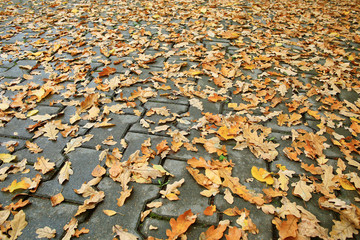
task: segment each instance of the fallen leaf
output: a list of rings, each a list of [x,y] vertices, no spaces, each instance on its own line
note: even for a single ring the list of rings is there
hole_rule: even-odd
[[[37,158],[37,162],[34,164],[34,168],[39,171],[41,171],[42,174],[45,174],[50,171],[54,169],[55,165],[55,163],[51,162],[49,162],[49,159],[46,159],[42,156]]]
[[[287,215],[287,219],[283,221],[280,219],[276,217],[272,220],[272,223],[275,224],[276,227],[279,232],[280,238],[282,239],[286,239],[291,237],[296,238],[298,233],[298,223],[297,225],[298,220],[299,219],[292,215]]]
[[[121,226],[117,225],[116,225],[112,227],[113,234],[114,232],[116,237],[117,235],[120,239],[121,240],[136,240],[139,238],[134,235],[128,232],[127,229],[123,229]]]
[[[216,207],[215,205],[211,205],[209,206],[205,209],[203,213],[205,213],[203,214],[207,216],[211,216],[215,213],[213,212],[216,212]]]
[[[52,206],[53,207],[59,204],[64,201],[64,198],[62,194],[63,193],[59,193],[55,195],[50,198]]]
[[[190,209],[179,216],[176,220],[173,218],[170,219],[170,222],[171,230],[167,229],[166,231],[166,235],[167,235],[169,240],[174,240],[178,238],[181,234],[185,233],[190,226],[191,225],[196,221],[197,216],[192,213]]]
[[[9,231],[10,239],[11,240],[17,239],[22,233],[22,230],[26,227],[28,223],[25,219],[26,217],[25,213],[22,210],[15,214],[13,221],[10,221],[11,230]]]
[[[71,168],[71,162],[67,161],[61,169],[59,175],[58,179],[60,184],[62,184],[65,180],[69,180],[70,175],[74,174],[73,173],[73,170]]]
[[[266,184],[270,185],[274,184],[274,181],[270,173],[265,170],[266,169],[260,168],[258,169],[257,167],[253,166],[251,170],[251,173],[254,178],[261,182],[266,182]]]
[[[16,179],[7,187],[2,189],[2,191],[9,191],[11,193],[16,190],[21,189],[28,189],[30,186],[30,184],[26,182],[24,181],[26,180],[22,180],[19,182],[18,183]]]
[[[65,236],[61,239],[64,240],[70,240],[71,238],[75,233],[75,231],[78,225],[78,220],[76,218],[72,218],[69,223],[65,225],[63,229],[66,231],[66,232]]]
[[[35,153],[39,153],[43,151],[43,149],[42,149],[35,143],[29,142],[31,141],[26,141],[26,146],[29,150],[30,152]]]
[[[103,210],[104,213],[108,216],[112,216],[116,214],[117,212],[113,210]]]
[[[38,228],[36,231],[37,235],[38,234],[37,238],[46,238],[50,239],[55,237],[56,233],[56,230],[54,229],[50,229],[52,228],[46,226],[43,228]]]
[[[14,155],[3,153],[1,153],[0,156],[0,160],[4,162],[4,163],[8,163],[16,159],[16,156]]]

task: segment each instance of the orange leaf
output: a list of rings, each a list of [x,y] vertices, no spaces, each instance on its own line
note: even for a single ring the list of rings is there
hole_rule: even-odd
[[[174,218],[171,218],[170,223],[172,229],[171,230],[169,229],[166,230],[166,235],[168,236],[169,240],[174,240],[178,238],[181,234],[185,233],[192,223],[193,224],[196,220],[197,216],[192,213],[190,208],[190,210],[186,211],[175,220]]]
[[[167,142],[168,141],[164,140],[163,141],[159,143],[156,147],[156,148],[158,151],[157,150],[157,155],[158,155],[163,152],[167,150],[168,148],[169,150],[169,145],[168,147]]]
[[[208,98],[209,101],[214,102],[223,101],[227,98],[225,97],[219,96],[219,95],[215,93],[215,94],[209,97]]]
[[[222,36],[223,38],[228,39],[235,39],[239,37],[240,35],[239,33],[234,31],[229,30],[227,31],[222,34]]]
[[[273,219],[272,223],[274,224],[279,232],[279,235],[281,239],[286,239],[291,237],[296,238],[298,230],[298,226],[297,224],[298,220],[299,219],[292,215],[287,215],[287,220],[285,221],[281,221],[281,219],[277,218],[277,217]]]
[[[209,206],[205,209],[203,213],[204,213],[204,215],[208,216],[212,216],[216,210],[216,205],[211,205]]]
[[[109,76],[110,75],[116,72],[116,69],[114,68],[109,67],[105,67],[102,72],[99,73],[99,77]]]
[[[64,201],[64,198],[62,194],[63,193],[59,193],[55,195],[50,198],[51,202],[53,207],[59,204]]]
[[[230,226],[229,229],[228,234],[225,234],[226,240],[240,240],[241,236],[242,236],[242,232],[241,229],[238,228],[234,226]]]
[[[201,236],[206,237],[203,239],[210,240],[218,240],[222,238],[224,232],[228,226],[229,226],[230,222],[229,220],[225,220],[220,222],[217,228],[216,229],[213,225],[208,228],[206,232],[201,234]]]
[[[104,175],[106,173],[106,169],[103,167],[99,165],[97,165],[93,170],[91,174],[92,174],[92,176],[96,177],[100,177]]]

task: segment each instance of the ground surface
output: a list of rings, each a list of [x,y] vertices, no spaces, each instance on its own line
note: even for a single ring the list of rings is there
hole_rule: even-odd
[[[359,176],[360,162],[360,105],[359,94],[360,8],[357,1],[201,1],[61,1],[4,1],[0,2],[0,189],[0,239],[33,239],[40,237],[67,239],[78,237],[82,239],[178,239],[302,239],[359,239],[360,217],[359,200],[360,180]]]

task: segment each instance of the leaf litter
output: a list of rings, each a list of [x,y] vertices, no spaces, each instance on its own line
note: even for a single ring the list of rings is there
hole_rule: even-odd
[[[358,205],[360,189],[359,139],[360,128],[359,71],[359,54],[360,34],[358,30],[360,8],[353,2],[326,1],[308,2],[279,1],[258,3],[254,1],[180,1],[172,3],[161,1],[134,1],[125,5],[104,2],[105,8],[97,2],[75,4],[60,0],[36,6],[40,13],[31,10],[20,13],[11,6],[4,8],[0,21],[15,27],[11,31],[1,32],[1,65],[16,59],[36,60],[36,64],[19,66],[27,73],[16,79],[1,79],[0,127],[5,128],[12,119],[32,119],[32,124],[24,127],[33,137],[24,144],[31,154],[40,154],[32,168],[40,172],[33,178],[23,177],[8,184],[1,191],[15,194],[25,190],[35,194],[43,176],[56,171],[59,184],[63,184],[77,173],[68,159],[59,168],[34,140],[43,137],[54,142],[62,138],[68,140],[62,152],[67,155],[91,140],[95,136],[80,134],[79,129],[121,127],[112,122],[112,114],[121,115],[130,112],[140,117],[140,126],[151,135],[169,136],[173,141],[163,140],[152,148],[150,138],[125,161],[122,153],[133,144],[115,136],[110,136],[102,142],[110,148],[98,152],[100,163],[91,173],[93,177],[73,191],[85,198],[75,215],[64,227],[64,239],[88,233],[93,229],[77,229],[79,223],[75,217],[94,208],[109,196],[95,187],[105,175],[121,185],[122,190],[114,208],[123,206],[134,192],[131,183],[150,184],[156,179],[174,176],[160,165],[150,163],[156,157],[165,160],[173,154],[186,151],[195,156],[187,160],[187,171],[203,189],[199,194],[209,198],[220,195],[231,205],[237,197],[249,202],[265,213],[274,215],[272,222],[280,239],[344,239],[358,236],[360,213]],[[259,234],[259,230],[250,217],[257,213],[235,207],[224,210],[223,214],[238,217],[235,221],[224,220],[200,234],[199,239],[245,239],[253,234]],[[16,239],[27,225],[26,210],[12,211],[28,205],[19,201],[16,205],[0,206],[1,238]],[[16,151],[19,141],[3,143],[7,150],[1,153],[0,180],[5,181],[12,174],[19,174],[31,171],[26,159],[17,159]],[[201,212],[193,214],[190,209],[179,216],[170,220],[170,228],[165,231],[168,239],[186,239],[186,233]],[[253,176],[244,182],[232,172],[240,160],[229,153],[231,149],[240,152],[249,150],[254,158],[274,167],[264,169],[255,161],[247,176]],[[160,98],[172,101],[186,99],[190,112],[176,113],[164,106],[142,110],[146,103]],[[315,201],[319,211],[331,211],[338,215],[331,229],[325,229],[315,215],[306,209],[306,202]],[[167,182],[159,192],[166,201],[181,201],[181,186],[188,183],[183,179]],[[67,123],[63,118],[64,113],[44,114],[36,107],[44,104],[75,108]],[[135,239],[139,238],[118,225],[113,225],[113,233],[120,239]],[[9,41],[23,30],[16,24],[27,18],[23,26],[31,32],[29,39]],[[53,238],[57,231],[46,226],[35,230],[39,237]],[[151,209],[161,207],[160,203],[153,202],[141,215],[142,220],[151,216]],[[55,206],[62,203],[64,198],[60,192],[49,200]],[[209,216],[219,211],[214,204],[202,210]],[[263,185],[262,193],[251,189],[251,180]],[[45,71],[50,77],[35,81],[39,71]],[[205,150],[212,158],[199,156],[198,151]],[[209,110],[209,106],[221,106],[222,112]],[[118,212],[113,210],[103,210],[110,217]],[[281,139],[274,139],[274,133],[282,133]],[[121,142],[122,151],[113,146]],[[67,31],[52,28],[53,24]],[[112,17],[106,18],[100,17],[110,13]],[[40,15],[44,21],[34,21]],[[336,148],[337,157],[331,153]],[[11,22],[4,16],[12,16]],[[23,50],[30,46],[33,51]],[[147,69],[152,71],[145,77]],[[78,22],[77,28],[70,27]]]

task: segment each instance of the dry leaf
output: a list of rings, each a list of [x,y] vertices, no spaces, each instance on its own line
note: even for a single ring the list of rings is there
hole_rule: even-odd
[[[55,237],[56,233],[56,230],[46,226],[47,227],[42,228],[38,228],[36,231],[37,235],[38,234],[37,238],[46,238],[50,239]]]
[[[4,163],[8,163],[16,159],[16,156],[14,155],[2,153],[0,155],[0,160],[4,162]]]
[[[35,153],[39,153],[43,151],[43,149],[42,149],[35,143],[29,142],[31,141],[26,141],[26,146],[29,150],[30,152]]]
[[[103,210],[104,213],[108,216],[112,216],[116,214],[117,212],[113,210]]]
[[[114,225],[112,229],[115,234],[115,236],[118,236],[120,240],[136,240],[139,238],[134,235],[130,233],[125,229],[124,230],[121,226],[117,225]]]
[[[181,234],[185,233],[190,226],[191,225],[196,221],[197,215],[194,215],[191,211],[190,209],[179,216],[176,220],[173,218],[170,219],[171,230],[167,229],[166,231],[166,235],[167,235],[169,240],[174,240],[178,238]]]
[[[49,159],[46,159],[42,156],[37,158],[37,162],[34,164],[34,168],[39,171],[41,171],[42,174],[45,174],[50,171],[54,169],[55,163],[51,162],[49,162]]]
[[[70,175],[74,174],[73,173],[73,170],[71,168],[71,162],[67,161],[64,165],[60,171],[58,179],[60,184],[62,184],[65,180],[69,180]]]
[[[70,240],[71,238],[75,233],[75,231],[78,225],[78,220],[74,218],[72,218],[69,223],[65,225],[63,229],[67,232],[66,233],[64,237],[63,236],[62,240]]]
[[[22,230],[26,227],[28,223],[25,219],[26,217],[25,213],[22,210],[15,214],[13,221],[10,221],[11,230],[9,231],[10,239],[11,240],[18,239],[16,238],[22,234]]]
[[[21,189],[28,189],[30,186],[30,184],[28,183],[23,179],[19,182],[18,183],[16,179],[7,187],[2,189],[2,191],[9,191],[11,193],[16,190]]]
[[[51,203],[53,207],[59,204],[64,201],[64,197],[63,197],[62,193],[59,193],[55,195],[50,198],[51,202]]]

